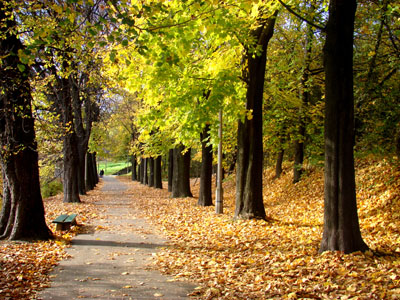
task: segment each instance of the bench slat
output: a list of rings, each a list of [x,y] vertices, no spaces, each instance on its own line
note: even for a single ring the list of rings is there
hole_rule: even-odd
[[[74,222],[77,215],[78,214],[72,214],[70,215],[62,222],[67,223],[72,223]]]
[[[54,221],[53,219],[52,223],[63,223],[69,216],[66,214],[65,214],[58,216]]]

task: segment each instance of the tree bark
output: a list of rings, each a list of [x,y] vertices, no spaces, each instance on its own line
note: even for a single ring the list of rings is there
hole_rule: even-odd
[[[138,166],[138,181],[141,183],[143,183],[143,160],[144,159],[140,158],[140,162]]]
[[[209,206],[213,205],[212,200],[212,162],[213,156],[212,149],[212,145],[207,145],[210,136],[209,134],[210,126],[206,125],[203,131],[200,135],[201,142],[202,146],[202,159],[200,181],[200,188],[198,201],[198,205],[203,206]]]
[[[162,159],[161,156],[159,156],[155,159],[154,166],[154,186],[155,188],[162,189],[162,167],[161,163]]]
[[[238,150],[237,165],[236,188],[236,197],[235,218],[249,219],[254,218],[258,218],[265,219],[266,217],[263,201],[262,189],[263,155],[262,130],[263,125],[262,118],[262,109],[265,71],[267,56],[267,49],[269,41],[272,37],[277,13],[267,19],[260,20],[261,24],[250,33],[256,39],[256,46],[261,48],[259,55],[254,55],[250,49],[246,49],[246,53],[247,69],[243,75],[247,83],[246,106],[246,110],[252,110],[253,116],[251,119],[245,118],[244,122],[239,121],[238,130]]]
[[[29,80],[29,67],[21,62],[18,56],[18,51],[24,48],[12,29],[16,24],[10,17],[13,11],[10,5],[3,0],[0,4],[0,21],[3,25],[0,29],[0,55],[2,62],[0,69],[0,159],[3,181],[3,203],[0,218],[0,238],[15,240],[33,240],[38,239],[45,240],[51,238],[52,234],[46,224],[44,208],[40,190],[38,160],[37,146],[35,138],[35,131],[31,105],[32,98]]]
[[[132,181],[136,181],[137,179],[137,166],[136,155],[131,155],[131,170],[132,168],[131,179]]]
[[[275,177],[276,179],[280,178],[282,171],[282,166],[284,155],[285,150],[281,150],[278,154],[277,157],[275,171]]]
[[[149,169],[149,173],[148,184],[150,187],[154,187],[154,159],[155,158],[151,157],[149,159],[148,157]]]
[[[172,189],[172,193],[171,198],[177,198],[192,197],[192,194],[190,190],[190,171],[191,151],[189,148],[184,155],[182,152],[186,148],[182,145],[176,147],[173,151],[173,172]]]
[[[174,154],[174,150],[172,149],[169,150],[168,161],[168,192],[172,192],[173,180],[173,170]]]
[[[95,184],[97,185],[99,183],[99,179],[97,165],[97,154],[95,151],[93,154],[93,163],[92,168],[93,166],[93,171],[95,178]]]
[[[80,169],[80,163],[78,147],[78,139],[74,128],[74,124],[71,93],[70,91],[69,80],[64,78],[59,78],[60,98],[59,104],[62,112],[62,122],[65,132],[63,140],[63,163],[64,167],[63,176],[63,180],[64,202],[71,203],[76,203],[80,202],[79,191]]]
[[[148,185],[149,180],[148,175],[148,158],[144,158],[143,161],[143,183],[144,185]]]
[[[329,7],[329,17],[326,29],[326,40],[324,48],[325,88],[326,101],[325,116],[325,180],[324,203],[324,228],[320,251],[337,250],[347,253],[368,249],[361,236],[358,219],[355,188],[355,176],[353,151],[354,141],[354,116],[353,75],[353,43],[354,21],[357,4],[355,0],[331,0]]]

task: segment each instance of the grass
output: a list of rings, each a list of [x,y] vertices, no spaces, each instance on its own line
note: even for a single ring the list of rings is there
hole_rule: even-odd
[[[104,174],[107,175],[111,175],[124,168],[130,165],[131,164],[125,161],[114,162],[100,161],[98,167],[98,172],[100,172],[100,170],[104,170]]]

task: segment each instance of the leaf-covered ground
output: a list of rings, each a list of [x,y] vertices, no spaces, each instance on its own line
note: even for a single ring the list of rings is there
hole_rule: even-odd
[[[264,198],[268,221],[233,221],[234,199],[234,178],[228,178],[225,183],[224,202],[224,215],[215,215],[214,208],[197,207],[195,198],[171,199],[165,189],[161,191],[141,186],[137,183],[132,183],[130,192],[134,198],[133,205],[143,211],[144,215],[161,228],[171,241],[171,247],[164,249],[157,257],[157,265],[164,272],[178,277],[199,281],[199,287],[192,295],[204,299],[400,299],[400,195],[400,170],[392,168],[387,162],[370,159],[357,164],[357,191],[361,231],[364,239],[373,251],[348,255],[337,252],[318,253],[323,221],[323,174],[321,170],[307,170],[307,178],[293,186],[291,170],[287,167],[281,179],[274,180],[272,169],[265,172]],[[199,180],[192,180],[194,195],[198,194]]]
[[[224,215],[216,215],[213,207],[197,207],[195,198],[171,199],[166,189],[158,190],[124,179],[131,186],[127,193],[132,197],[132,207],[138,209],[169,237],[171,246],[164,249],[156,256],[156,267],[164,272],[175,276],[176,280],[187,279],[198,281],[199,288],[192,294],[194,298],[207,299],[400,299],[400,170],[381,160],[368,159],[357,163],[357,191],[361,231],[364,239],[373,251],[348,255],[337,252],[317,253],[322,232],[323,212],[323,175],[321,170],[308,169],[306,178],[298,184],[291,184],[291,170],[287,165],[281,179],[274,180],[272,169],[265,172],[264,198],[268,221],[233,221],[234,199],[234,176],[227,178],[224,185]],[[91,219],[107,217],[94,203],[102,196],[98,188],[82,198],[82,204],[63,204],[61,196],[45,200],[47,222],[54,231],[52,220],[61,213],[78,213],[78,223],[86,226],[77,226],[63,236],[59,233],[56,240],[49,242],[25,243],[0,241],[0,299],[35,299],[35,291],[47,286],[49,282],[48,272],[65,256],[64,248],[73,234],[83,230],[102,230],[91,226]],[[191,184],[194,195],[198,195],[199,179],[194,179]]]
[[[93,204],[101,195],[99,188],[100,186],[93,191],[89,192],[87,196],[81,196],[82,203],[78,204],[73,204],[63,203],[61,195],[44,200],[46,215],[46,221],[52,231],[56,233],[54,240],[46,242],[35,242],[31,243],[23,242],[0,241],[0,299],[4,300],[13,299],[36,299],[36,292],[48,286],[50,278],[49,273],[58,263],[59,260],[67,258],[64,248],[67,246],[72,236],[82,230],[90,229],[90,220],[93,218],[104,217],[97,207]],[[55,224],[50,223],[58,216],[65,213],[78,213],[77,219],[78,225],[86,224],[83,226],[73,226],[69,232],[55,232]]]

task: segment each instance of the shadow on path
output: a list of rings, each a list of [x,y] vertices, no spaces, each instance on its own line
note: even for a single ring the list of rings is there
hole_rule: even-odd
[[[128,196],[123,192],[128,189],[125,184],[112,176],[105,176],[101,199],[97,204],[101,205],[107,218],[101,218],[94,220],[92,224],[87,225],[94,230],[98,226],[104,229],[91,231],[77,236],[72,240],[71,247],[66,250],[72,259],[62,261],[55,269],[51,275],[53,279],[50,288],[44,290],[38,294],[38,299],[48,300],[53,299],[63,300],[78,299],[168,299],[172,300],[179,299],[188,299],[187,295],[193,291],[195,285],[190,283],[176,281],[172,278],[163,275],[151,267],[154,255],[160,247],[168,247],[165,243],[165,238],[155,234],[152,228],[145,220],[137,218],[135,213],[130,206],[131,201],[134,201],[135,191]],[[140,191],[140,186],[138,186],[138,194]]]
[[[77,246],[95,246],[116,247],[122,247],[137,248],[156,249],[162,247],[168,247],[164,244],[156,244],[140,242],[141,243],[135,243],[119,241],[99,240],[80,239],[78,240],[74,240],[72,241],[72,245]]]

